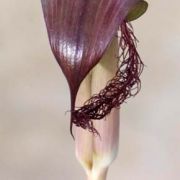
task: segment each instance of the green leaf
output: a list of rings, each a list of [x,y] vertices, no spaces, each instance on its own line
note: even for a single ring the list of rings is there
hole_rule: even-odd
[[[126,21],[129,22],[137,19],[145,13],[148,8],[148,3],[145,1],[143,0],[141,0],[131,9],[126,17]]]

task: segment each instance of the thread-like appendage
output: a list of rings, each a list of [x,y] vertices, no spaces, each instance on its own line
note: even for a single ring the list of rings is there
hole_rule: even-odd
[[[121,50],[121,54],[118,58],[119,60],[118,65],[119,67],[114,78],[108,82],[105,88],[101,90],[98,94],[93,95],[90,99],[85,102],[83,106],[79,108],[72,112],[72,116],[71,125],[73,124],[84,129],[88,129],[91,132],[95,134],[99,134],[93,125],[93,120],[100,120],[102,119],[111,112],[112,108],[119,108],[124,101],[132,96],[134,96],[140,91],[141,85],[140,76],[143,70],[144,65],[136,49],[137,45],[137,40],[133,32],[133,29],[130,23],[125,22],[124,21],[120,27],[121,35],[119,43],[119,47]],[[72,133],[72,128],[71,131]]]

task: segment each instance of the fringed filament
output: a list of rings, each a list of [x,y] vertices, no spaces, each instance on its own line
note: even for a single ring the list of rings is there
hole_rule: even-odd
[[[98,120],[102,119],[111,112],[112,108],[119,108],[122,103],[127,99],[131,97],[136,95],[140,90],[141,86],[140,76],[143,70],[144,65],[140,58],[136,48],[137,40],[133,32],[133,29],[130,23],[124,22],[120,25],[121,36],[119,42],[119,47],[122,51],[120,56],[118,57],[119,61],[118,65],[119,67],[114,78],[109,81],[104,89],[103,89],[97,94],[93,95],[90,99],[85,102],[83,106],[79,108],[72,112],[72,116],[71,125],[73,124],[84,129],[88,129],[91,132],[95,134],[99,134],[93,125],[93,120]]]

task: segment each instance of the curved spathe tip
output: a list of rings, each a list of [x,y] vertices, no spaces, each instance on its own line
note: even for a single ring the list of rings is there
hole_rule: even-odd
[[[90,70],[97,64],[104,53],[107,47],[110,43],[113,37],[117,32],[118,28],[124,20],[128,12],[139,0],[103,0],[99,1],[95,0],[41,0],[50,43],[53,52],[55,57],[67,79],[70,89],[71,95],[72,111],[74,110],[74,106],[77,92],[80,84]]]

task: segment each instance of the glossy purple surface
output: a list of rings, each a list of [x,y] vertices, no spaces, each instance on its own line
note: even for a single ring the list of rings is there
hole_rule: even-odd
[[[129,9],[139,0],[41,0],[46,24],[50,43],[52,50],[68,81],[70,87],[71,93],[72,102],[74,103],[76,94],[78,90],[80,84],[87,74],[98,62],[102,56],[108,45],[111,41],[112,37],[116,34],[118,27],[122,22],[127,14]]]

